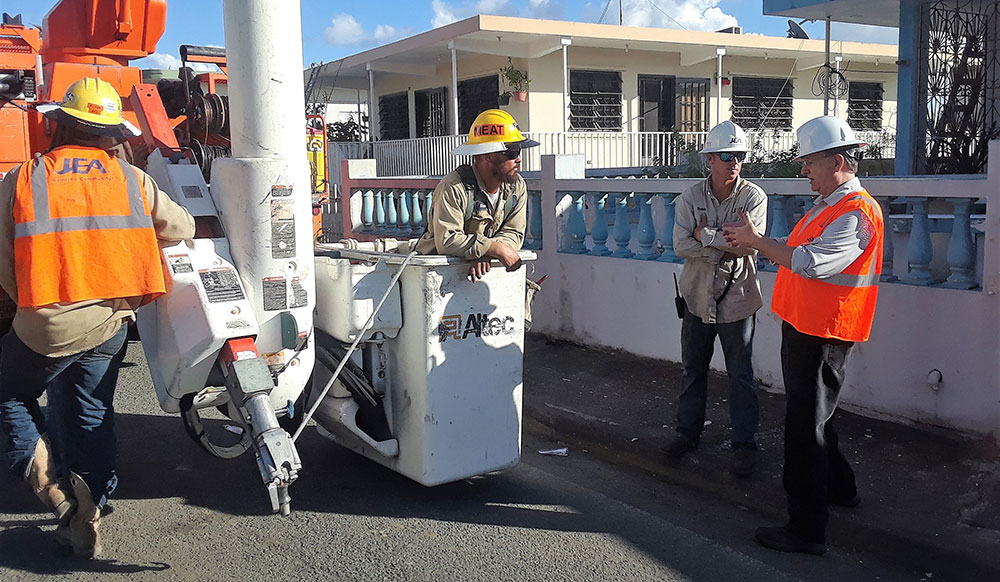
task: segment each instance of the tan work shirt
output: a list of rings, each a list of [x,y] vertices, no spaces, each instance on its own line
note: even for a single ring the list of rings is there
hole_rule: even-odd
[[[767,197],[761,188],[739,177],[731,195],[720,202],[712,192],[710,177],[686,190],[676,199],[673,238],[675,254],[685,259],[680,282],[680,289],[690,311],[707,324],[735,322],[753,315],[763,305],[757,277],[756,250],[727,246],[722,233],[722,224],[740,222],[740,211],[748,211],[751,221],[760,233],[765,231],[767,216]],[[707,218],[707,226],[702,229],[700,243],[693,235],[703,215]],[[732,283],[723,300],[718,302],[732,276]]]
[[[65,304],[53,304],[38,308],[18,308],[13,321],[13,330],[25,345],[37,353],[52,357],[66,356],[91,349],[110,339],[119,328],[123,320],[135,320],[134,310],[140,305],[141,297],[97,299]],[[174,242],[193,238],[195,230],[194,221],[191,215],[159,189],[151,177],[140,171],[141,183],[150,211],[157,238],[163,241]],[[0,184],[0,285],[16,302],[17,288],[14,266],[14,238],[13,205],[18,174],[26,167],[22,166],[9,172]]]
[[[455,256],[468,260],[480,259],[484,256],[494,241],[503,242],[516,251],[520,249],[523,243],[526,224],[526,210],[527,194],[526,185],[520,174],[515,184],[501,184],[498,198],[495,204],[490,201],[477,172],[476,177],[479,189],[473,201],[475,207],[469,220],[465,221],[466,207],[469,201],[468,192],[457,170],[444,177],[434,190],[431,210],[428,215],[428,229],[418,241],[416,251],[421,254],[438,254]],[[509,217],[505,216],[504,209],[507,199],[512,196],[517,197]]]

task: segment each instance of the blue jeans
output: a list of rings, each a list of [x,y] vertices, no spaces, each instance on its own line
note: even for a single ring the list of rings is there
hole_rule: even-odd
[[[27,473],[40,434],[47,432],[51,443],[54,462],[60,477],[67,477],[70,471],[79,475],[89,486],[96,504],[101,508],[118,485],[114,467],[116,451],[113,399],[120,365],[123,359],[127,328],[123,324],[118,332],[105,342],[89,350],[68,356],[48,357],[32,351],[12,331],[3,336],[0,357],[0,428],[6,440],[6,459],[11,470],[23,475]],[[48,390],[47,414],[44,418],[37,401]]]
[[[706,324],[699,318],[686,309],[682,324],[681,344],[682,360],[684,371],[677,415],[676,430],[695,442],[699,441],[704,426],[707,396],[707,376],[714,350],[715,339],[718,335],[723,350],[730,386],[730,416],[732,428],[732,440],[734,447],[756,448],[755,439],[759,421],[759,407],[751,360],[755,321],[755,316],[729,323]]]

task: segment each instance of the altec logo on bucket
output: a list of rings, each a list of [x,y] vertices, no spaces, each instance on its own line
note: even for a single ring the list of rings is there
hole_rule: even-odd
[[[439,341],[443,343],[450,338],[457,340],[465,340],[470,334],[478,337],[509,335],[513,335],[517,332],[514,326],[515,320],[513,316],[497,317],[491,317],[485,313],[472,313],[464,317],[464,327],[462,315],[445,315],[440,318],[438,329]]]

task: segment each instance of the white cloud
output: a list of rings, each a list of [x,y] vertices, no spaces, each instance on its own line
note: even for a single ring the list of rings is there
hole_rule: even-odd
[[[624,24],[637,26],[715,30],[737,25],[737,19],[719,8],[720,0],[621,0],[624,17]],[[437,27],[477,14],[509,15],[557,20],[566,18],[565,0],[528,0],[527,5],[517,9],[509,0],[481,0],[453,3],[442,0],[432,0],[433,15],[432,26]],[[581,20],[596,22],[605,8],[606,0],[589,2],[582,7]],[[613,0],[603,23],[618,23],[618,2]]]
[[[436,28],[478,14],[509,16],[526,15],[521,13],[507,0],[479,0],[472,2],[466,2],[456,5],[440,0],[432,0],[432,8],[434,15],[431,24]],[[530,4],[548,4],[547,0],[535,1]]]
[[[712,31],[738,25],[737,19],[719,8],[720,0],[623,0],[624,25],[671,28],[681,28]]]
[[[352,46],[388,43],[397,40],[405,35],[408,31],[399,30],[392,26],[383,24],[377,25],[373,31],[366,31],[360,23],[351,15],[342,13],[334,16],[331,20],[331,25],[324,30],[324,38],[328,44],[336,46]]]
[[[831,23],[831,39],[846,41],[890,44],[894,45],[898,44],[898,28],[841,23]]]

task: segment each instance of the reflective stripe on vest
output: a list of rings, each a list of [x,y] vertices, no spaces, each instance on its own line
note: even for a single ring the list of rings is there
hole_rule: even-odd
[[[800,332],[818,337],[839,339],[847,341],[866,341],[870,334],[878,292],[877,284],[881,273],[884,222],[880,206],[863,190],[841,200],[835,205],[824,210],[807,223],[804,218],[793,230],[788,242],[791,247],[808,244],[822,235],[823,230],[836,219],[848,213],[858,211],[871,223],[874,233],[866,248],[843,272],[824,278],[805,278],[784,267],[779,268],[772,297],[772,311]]]
[[[144,304],[163,294],[166,288],[162,259],[149,207],[146,202],[139,170],[97,148],[63,146],[37,159],[34,165],[25,164],[20,171],[13,204],[14,240],[14,265],[19,307],[34,308],[52,304],[120,298],[139,298],[139,303]]]
[[[153,228],[152,219],[146,212],[142,195],[142,189],[134,170],[122,161],[115,158],[125,177],[130,210],[130,215],[69,217],[52,219],[49,202],[47,169],[43,159],[37,159],[31,176],[32,190],[32,204],[34,211],[34,222],[14,223],[14,239],[51,233],[84,230]]]

